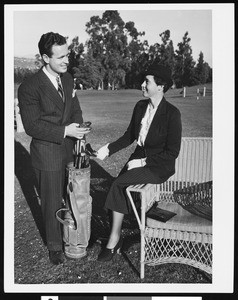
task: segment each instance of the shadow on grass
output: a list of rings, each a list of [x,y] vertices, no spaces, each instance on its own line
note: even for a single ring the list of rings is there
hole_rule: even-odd
[[[44,243],[46,246],[46,239],[44,227],[42,222],[42,218],[41,209],[39,204],[37,200],[37,195],[34,187],[38,186],[37,185],[35,176],[32,168],[30,155],[28,151],[23,147],[21,143],[15,140],[15,174],[18,180],[22,190],[23,194],[30,209],[34,220]]]
[[[92,199],[92,207],[91,230],[91,236],[89,246],[94,244],[98,240],[103,240],[108,238],[110,231],[110,218],[107,211],[104,208],[106,197],[109,190],[112,182],[114,178],[98,164],[95,160],[90,160],[91,168],[90,192]]]

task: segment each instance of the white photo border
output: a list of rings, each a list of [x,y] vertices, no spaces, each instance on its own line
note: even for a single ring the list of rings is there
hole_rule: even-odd
[[[95,293],[146,293],[152,294],[161,293],[215,293],[233,293],[234,265],[234,165],[234,53],[235,48],[234,41],[234,4],[228,3],[208,4],[156,4],[129,4],[117,5],[109,4],[87,5],[81,4],[47,5],[4,5],[5,64],[5,94],[5,138],[4,142],[5,146],[5,179],[4,232],[4,292],[9,293],[41,293],[45,292],[60,293]],[[14,188],[14,140],[12,128],[13,120],[13,102],[8,99],[14,99],[14,81],[13,77],[14,61],[14,33],[14,12],[28,10],[84,10],[135,9],[144,9],[148,10],[163,9],[203,9],[212,10],[213,41],[213,139],[214,168],[213,172],[214,176],[213,193],[215,201],[214,221],[213,266],[213,279],[211,284],[89,284],[66,284],[14,284]],[[227,255],[224,260],[224,251]],[[224,246],[224,236],[226,241]]]

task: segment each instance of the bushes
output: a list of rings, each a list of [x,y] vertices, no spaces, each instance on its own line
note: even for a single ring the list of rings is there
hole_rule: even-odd
[[[37,69],[29,68],[15,67],[14,70],[14,82],[15,84],[19,84],[23,82],[27,77],[31,76],[39,70]]]

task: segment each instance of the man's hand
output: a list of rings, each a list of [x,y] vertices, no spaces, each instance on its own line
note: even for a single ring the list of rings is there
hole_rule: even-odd
[[[109,143],[100,148],[97,152],[97,158],[101,159],[99,160],[103,160],[109,155],[109,151],[108,147]]]
[[[136,159],[132,160],[127,163],[128,170],[133,169],[133,168],[144,167],[146,165],[145,158],[141,159]]]
[[[80,125],[77,123],[73,123],[69,124],[69,125],[65,127],[65,136],[68,136],[73,137],[78,139],[82,139],[84,135],[89,133],[91,130],[91,128],[84,127],[86,128],[80,127],[81,128],[77,127]]]

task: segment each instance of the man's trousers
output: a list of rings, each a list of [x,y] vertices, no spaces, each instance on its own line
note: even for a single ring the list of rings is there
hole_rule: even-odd
[[[56,211],[62,207],[62,201],[65,182],[65,167],[58,171],[47,171],[39,170],[34,168],[35,173],[38,184],[39,195],[41,200],[41,207],[45,229],[47,246],[48,250],[53,251],[57,251],[62,250],[62,244],[63,246],[62,237],[61,226],[59,222],[56,218]]]

